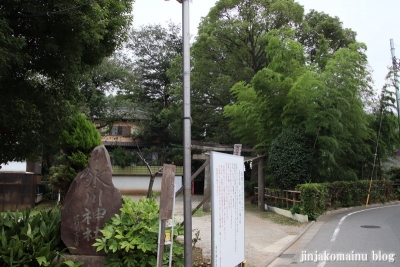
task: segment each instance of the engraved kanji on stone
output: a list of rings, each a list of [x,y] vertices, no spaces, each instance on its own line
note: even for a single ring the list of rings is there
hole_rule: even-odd
[[[103,190],[101,189],[99,189],[98,192],[87,192],[86,195],[86,199],[84,205],[85,207],[89,205],[97,205],[100,207],[102,207],[102,198]]]
[[[113,186],[112,179],[112,168],[110,159],[107,151],[104,146],[98,146],[93,151],[89,163],[89,167],[79,173],[72,183],[65,198],[61,218],[61,237],[66,246],[68,247],[71,254],[90,255],[105,255],[103,251],[97,252],[95,247],[93,247],[96,238],[101,238],[102,234],[100,230],[104,228],[104,223],[116,214],[120,214],[120,209],[122,206],[122,196],[118,189]],[[69,249],[72,247],[76,249]]]
[[[96,211],[94,211],[94,218],[96,218],[98,220],[103,219],[105,214],[106,214],[106,210],[104,208],[98,207]]]
[[[99,233],[101,229],[100,230],[98,226],[96,226],[96,230],[92,232],[94,233],[94,239],[101,237],[99,235]]]
[[[90,219],[93,218],[89,216],[92,214],[92,211],[86,208],[85,207],[86,213],[82,215],[84,219],[84,220],[81,221],[83,222],[87,221],[85,222],[89,225],[90,223]]]
[[[91,234],[91,230],[88,228],[86,228],[86,230],[83,234],[84,236],[84,240],[85,238],[88,242],[92,237]]]

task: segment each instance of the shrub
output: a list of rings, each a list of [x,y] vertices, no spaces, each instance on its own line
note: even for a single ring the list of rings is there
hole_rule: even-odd
[[[61,143],[62,152],[58,156],[54,165],[50,169],[50,177],[51,187],[55,190],[61,190],[62,194],[66,194],[71,183],[78,173],[87,167],[91,153],[96,146],[101,145],[101,139],[100,135],[93,124],[86,119],[85,115],[81,114],[78,114],[72,118],[69,123],[66,130],[62,132]]]
[[[97,247],[97,251],[104,250],[107,255],[105,266],[122,267],[136,266],[149,267],[156,266],[157,260],[157,249],[159,222],[159,208],[156,202],[152,199],[143,198],[141,201],[135,201],[125,196],[123,198],[124,202],[121,209],[121,214],[117,214],[105,223],[105,227],[101,230],[103,237],[96,240],[95,246]],[[179,242],[174,242],[173,249],[173,266],[184,266],[183,259],[183,247]],[[166,246],[164,255],[163,264],[168,266],[169,248],[170,247]],[[177,234],[181,229],[177,223],[174,233],[174,240],[176,240]]]
[[[301,210],[304,214],[308,215],[311,220],[315,219],[322,214],[328,209],[332,208],[356,206],[365,205],[367,198],[369,189],[370,181],[366,180],[361,180],[357,181],[337,181],[332,183],[310,184],[305,184],[297,185],[296,189],[302,192],[301,197],[302,203]],[[371,183],[371,190],[369,198],[369,204],[378,203],[383,203],[390,200],[399,198],[397,192],[393,192],[393,181],[376,180]]]
[[[40,266],[81,266],[83,263],[75,263],[71,261],[67,261],[63,258],[62,254],[66,249],[61,240],[60,225],[61,212],[58,207],[53,210],[41,211],[35,214],[31,214],[31,210],[29,208],[22,212],[8,212],[0,217],[0,232],[2,232],[0,246],[0,266],[11,266],[16,267],[29,266],[33,267]]]
[[[339,181],[331,183],[325,183],[324,185],[327,187],[328,195],[327,203],[334,203],[338,207],[346,207],[364,205],[366,204],[370,183],[370,180],[359,180],[357,181]],[[382,203],[392,199],[392,197],[396,197],[391,194],[393,190],[393,181],[374,180],[371,185],[371,190],[369,200],[369,204],[376,203]]]
[[[77,173],[74,169],[67,164],[61,164],[63,165],[58,165],[50,167],[50,174],[49,179],[52,191],[56,191],[61,190],[64,195],[67,191],[74,178],[76,177]]]
[[[114,165],[124,168],[124,167],[129,166],[133,163],[137,163],[140,159],[137,155],[130,152],[126,152],[122,147],[119,146],[116,148],[111,152],[110,151],[110,156]]]
[[[305,183],[311,179],[315,163],[312,146],[307,139],[305,135],[298,130],[294,129],[286,129],[271,143],[271,147],[269,155],[269,170],[274,179],[276,185],[281,189],[294,189],[297,184]]]
[[[290,209],[290,211],[293,215],[296,214],[301,214],[301,206],[299,204],[295,203],[295,205],[294,203]]]
[[[313,183],[311,184],[303,184],[298,186],[296,190],[301,191],[302,208],[301,206],[302,213],[308,215],[309,219],[314,220],[319,216],[324,213],[325,209],[325,202],[327,195],[327,190],[325,184],[319,184]]]

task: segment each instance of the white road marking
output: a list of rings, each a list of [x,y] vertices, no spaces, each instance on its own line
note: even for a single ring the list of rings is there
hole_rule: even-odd
[[[330,240],[330,245],[328,246],[327,253],[330,253],[334,243],[340,231],[340,228],[343,223],[345,219],[351,215],[362,212],[366,211],[375,210],[373,209],[388,208],[393,207],[400,206],[400,204],[395,204],[397,205],[384,206],[371,208],[357,211],[353,212],[350,213],[341,218]],[[322,261],[316,266],[319,267],[324,267],[326,263],[326,261]]]

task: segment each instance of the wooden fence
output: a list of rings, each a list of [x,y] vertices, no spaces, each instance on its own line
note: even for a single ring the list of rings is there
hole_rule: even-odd
[[[268,205],[275,206],[275,207],[279,206],[283,208],[290,209],[293,205],[297,203],[301,204],[301,193],[300,191],[288,190],[279,190],[275,189],[265,188],[265,196],[266,204]],[[258,198],[258,187],[255,187],[254,190],[256,197],[256,201]]]
[[[36,186],[39,176],[32,173],[2,172],[0,175],[0,211],[3,212],[8,210],[13,211],[17,210],[21,211],[28,207],[34,208],[35,204],[36,195]]]

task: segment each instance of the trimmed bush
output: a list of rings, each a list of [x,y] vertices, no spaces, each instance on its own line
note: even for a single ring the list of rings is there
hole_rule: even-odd
[[[315,161],[312,146],[304,135],[299,130],[293,129],[285,129],[271,144],[268,160],[269,170],[274,179],[275,184],[281,189],[294,189],[297,184],[305,183],[310,180],[314,169],[315,169]]]
[[[370,181],[368,180],[361,180],[357,181],[339,181],[331,183],[327,183],[323,184],[327,187],[328,193],[328,197],[326,201],[327,209],[341,207],[347,207],[365,205],[367,200]],[[372,182],[370,195],[369,200],[369,204],[378,203],[384,203],[392,199],[396,196],[391,196],[391,192],[393,191],[393,183],[390,181],[376,180]]]
[[[301,211],[302,214],[308,215],[309,219],[314,220],[319,216],[324,213],[325,209],[325,201],[328,195],[328,190],[327,192],[326,184],[318,184],[315,183],[311,184],[303,184],[298,186],[296,190],[301,191],[301,198],[302,202]]]
[[[359,180],[357,181],[338,181],[330,183],[310,184],[301,184],[296,186],[296,190],[301,191],[301,196],[302,204],[301,208],[302,214],[308,215],[310,219],[314,220],[319,216],[323,214],[326,210],[335,209],[339,207],[347,207],[365,205],[367,200],[370,182],[367,180]],[[371,185],[371,191],[369,195],[369,204],[382,203],[392,200],[398,197],[393,190],[393,182],[385,180],[374,180]]]

